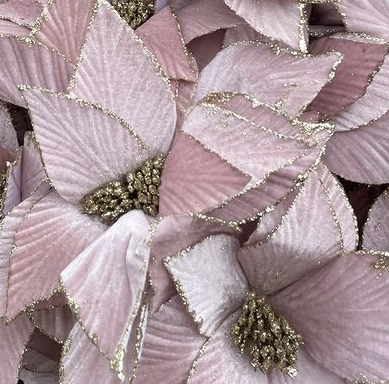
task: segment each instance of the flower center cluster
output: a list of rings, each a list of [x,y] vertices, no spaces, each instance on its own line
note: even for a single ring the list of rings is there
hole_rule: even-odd
[[[84,197],[81,202],[83,206],[83,213],[90,215],[96,215],[101,217],[102,221],[111,224],[124,214],[133,209],[139,209],[152,216],[158,215],[159,197],[158,188],[160,184],[161,174],[164,162],[164,156],[160,155],[152,159],[147,160],[142,167],[133,173],[129,173],[122,180],[111,182]]]
[[[113,6],[120,15],[133,29],[137,28],[149,19],[155,13],[155,8],[153,4],[146,4],[141,0],[114,0],[112,3]]]
[[[232,327],[232,333],[235,344],[239,349],[242,355],[246,349],[249,354],[252,366],[257,370],[258,369],[267,375],[274,364],[282,371],[293,378],[297,373],[296,367],[298,349],[302,343],[302,337],[292,329],[288,323],[284,318],[277,315],[269,304],[265,303],[265,299],[253,292],[249,292],[242,309],[242,313]]]

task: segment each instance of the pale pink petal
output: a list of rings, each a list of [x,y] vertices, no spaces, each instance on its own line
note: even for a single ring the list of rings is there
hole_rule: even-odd
[[[55,192],[51,192],[33,206],[24,215],[13,240],[13,246],[10,256],[10,272],[8,286],[8,298],[7,317],[12,318],[32,302],[48,298],[59,285],[59,274],[65,267],[97,237],[103,233],[105,226],[97,222],[93,222],[87,216],[80,213],[76,207],[70,205]]]
[[[389,55],[387,55],[381,64],[378,72],[372,79],[363,96],[347,108],[336,115],[332,117],[331,121],[335,122],[337,131],[344,131],[356,129],[359,127],[368,125],[384,116],[389,110],[388,104],[389,100],[387,90],[389,86]]]
[[[127,337],[139,309],[145,283],[150,249],[147,242],[148,224],[145,216],[142,212],[135,210],[123,216],[79,255],[61,274],[62,282],[68,296],[68,300],[91,338],[98,337],[98,346],[110,359],[114,359],[119,347]]]
[[[0,102],[0,171],[4,171],[6,162],[14,160],[18,148],[18,144],[15,130],[14,130],[10,114],[9,114],[8,110],[4,104]]]
[[[92,8],[94,1],[90,0],[77,1],[71,0],[61,0],[48,3],[48,8],[45,12],[43,21],[40,21],[37,27],[34,31],[34,36],[38,41],[56,49],[63,54],[74,63],[78,57],[85,38]]]
[[[286,50],[280,49],[275,53],[271,47],[265,44],[247,42],[224,48],[216,57],[202,72],[199,79],[199,83],[195,99],[200,100],[210,92],[236,92],[251,95],[261,102],[269,105],[281,102],[282,110],[293,116],[297,115],[303,111],[308,104],[312,101],[323,86],[328,83],[334,74],[335,69],[340,62],[339,53],[330,53],[313,57],[297,57]],[[288,82],[284,83],[286,78]],[[252,65],[253,61],[256,65]]]
[[[199,350],[205,342],[206,338],[200,335],[192,319],[188,316],[179,296],[176,296],[163,305],[158,312],[149,319],[142,351],[140,366],[135,383],[143,384],[179,384],[184,383],[188,375],[192,362],[195,358]]]
[[[6,35],[11,35],[25,37],[29,36],[31,32],[31,29],[27,27],[17,24],[9,20],[4,19],[0,19],[0,33]]]
[[[14,242],[15,233],[26,215],[34,204],[47,194],[46,188],[42,188],[13,209],[8,215],[6,215],[2,222],[2,227],[0,233],[0,315],[4,315],[7,297],[7,284],[9,272],[10,256]]]
[[[26,316],[22,315],[10,323],[5,325],[4,319],[0,317],[0,335],[2,355],[0,362],[1,379],[4,383],[16,383],[18,378],[19,368],[25,348],[32,333],[33,327]]]
[[[11,103],[16,105],[25,106],[25,102],[18,88],[19,85],[25,84],[33,86],[39,86],[59,91],[65,91],[73,68],[71,64],[63,57],[45,46],[37,44],[31,44],[29,39],[10,36],[0,37],[0,57],[2,57],[2,64],[0,67],[0,98]]]
[[[342,14],[346,26],[348,31],[366,33],[388,40],[389,36],[389,25],[387,21],[389,14],[389,3],[385,1],[374,2],[374,3],[368,0],[339,0],[336,4],[337,7]]]
[[[388,46],[384,44],[379,44],[367,39],[365,40],[345,34],[339,34],[329,37],[324,37],[313,41],[309,48],[309,52],[315,55],[333,51],[342,53],[343,59],[341,63],[338,67],[334,78],[330,83],[326,84],[308,108],[320,112],[322,116],[329,118],[352,104],[358,99],[363,96],[374,72],[378,70],[385,56],[388,52]]]
[[[251,285],[261,292],[272,293],[288,285],[307,273],[325,263],[346,250],[355,250],[357,243],[357,230],[353,215],[352,210],[342,189],[334,180],[327,170],[320,168],[308,180],[286,214],[282,218],[280,222],[273,223],[271,220],[260,222],[259,226],[269,225],[269,234],[264,241],[253,244],[253,239],[249,240],[249,244],[242,248],[239,255],[239,260]],[[257,238],[255,231],[251,238]],[[260,234],[265,231],[262,227]]]
[[[166,259],[165,264],[179,292],[187,306],[190,313],[199,327],[202,334],[210,336],[225,319],[242,304],[245,296],[249,289],[245,276],[238,262],[237,255],[239,244],[238,240],[228,235],[216,235],[205,239],[194,246],[181,252],[177,255]]]
[[[173,296],[176,292],[173,284],[163,264],[163,259],[169,256],[176,254],[183,249],[192,246],[206,237],[212,234],[226,233],[237,234],[236,227],[224,225],[225,223],[205,217],[198,217],[190,215],[172,215],[161,219],[156,225],[153,235],[151,253],[151,260],[149,270],[154,294],[152,298],[152,305],[153,309],[158,309],[160,305]]]
[[[211,62],[211,61],[221,49],[223,45],[223,41],[225,30],[221,29],[203,36],[201,36],[193,40],[188,44],[188,48],[195,58],[199,70],[201,70],[207,65]]]
[[[323,160],[330,170],[336,174],[346,179],[366,184],[381,184],[389,182],[389,169],[387,166],[389,159],[389,132],[388,127],[389,117],[389,113],[381,118],[370,123],[355,130],[340,132],[336,132],[327,145],[326,153]]]
[[[65,305],[66,305],[66,298],[61,292],[53,294],[49,299],[47,299],[35,304],[34,307],[35,310],[47,309],[51,309]]]
[[[6,215],[18,204],[21,202],[22,166],[22,159],[21,161],[22,154],[20,150],[16,155],[16,159],[11,163],[7,163],[7,167],[5,175],[6,180],[4,190],[2,196],[3,200],[2,213]]]
[[[75,315],[71,312],[70,308],[66,305],[62,306],[48,309],[37,309],[33,310],[30,314],[30,319],[36,327],[40,329],[43,333],[55,340],[61,341],[65,341],[74,325],[76,321]]]
[[[254,42],[252,41],[261,42],[270,42],[270,39],[261,34],[246,24],[242,24],[235,27],[227,29],[224,36],[224,40],[223,44],[225,48],[236,43],[245,42]]]
[[[31,89],[24,91],[24,96],[28,102],[36,137],[39,143],[48,175],[60,195],[71,202],[77,203],[88,193],[108,182],[119,179],[124,173],[135,170],[146,158],[147,154],[138,136],[121,120],[109,114],[104,110],[96,106],[92,106],[83,101],[73,99],[67,96],[38,90]]]
[[[206,0],[194,0],[177,12],[177,17],[181,27],[185,42],[188,43],[197,37],[205,35],[220,29],[230,28],[244,23],[244,20],[238,16],[224,4],[223,0],[214,0],[210,1]]]
[[[0,18],[8,19],[18,24],[32,27],[36,20],[40,15],[43,9],[41,4],[37,1],[25,0],[11,0],[0,3]]]
[[[388,190],[385,190],[383,194],[378,198],[370,210],[369,215],[363,230],[363,248],[368,250],[372,250],[389,251],[389,221],[387,220],[388,216],[389,206],[389,199]]]
[[[159,189],[160,199],[159,215],[164,216],[175,213],[198,212],[219,206],[222,202],[244,188],[250,179],[247,175],[239,171],[239,170],[222,159],[213,151],[203,146],[202,143],[197,141],[183,132],[177,132],[170,152],[165,162],[161,180],[161,185]]]
[[[389,339],[389,325],[387,320],[389,315],[389,297],[387,293],[389,282],[388,271],[376,269],[375,265],[379,260],[378,256],[366,254],[346,254],[335,259],[315,272],[303,278],[286,288],[270,300],[272,304],[282,316],[286,318],[290,325],[302,335],[306,348],[316,360],[325,367],[342,377],[356,381],[362,379],[361,374],[366,376],[367,381],[376,382],[388,379],[389,353],[388,347]]]
[[[306,22],[307,14],[306,5],[294,1],[274,0],[270,1],[242,0],[224,0],[226,4],[240,16],[257,31],[266,36],[279,40],[295,49],[306,51],[308,40],[308,32]]]
[[[196,73],[191,64],[192,59],[189,55],[182,37],[179,25],[174,15],[169,7],[167,7],[155,15],[145,23],[136,29],[136,33],[144,42],[146,46],[155,56],[158,61],[161,65],[165,73],[169,78],[183,80],[192,81],[196,81]]]
[[[168,81],[162,73],[161,68],[145,49],[142,42],[128,25],[119,16],[107,2],[98,2],[96,14],[88,34],[87,39],[82,51],[82,60],[74,77],[70,88],[72,93],[86,100],[99,103],[110,109],[126,121],[139,135],[150,150],[150,155],[164,154],[168,151],[174,131],[176,120],[175,106],[172,93],[169,89]]]
[[[179,81],[176,85],[177,86],[176,91],[176,101],[177,123],[177,128],[181,128],[184,120],[187,109],[193,96],[197,86],[196,82]]]
[[[193,372],[188,381],[188,384],[201,384],[206,383],[219,384],[223,384],[227,383],[232,384],[293,384],[297,382],[300,384],[342,384],[344,381],[320,365],[310,356],[305,347],[301,347],[298,354],[298,358],[297,367],[298,373],[296,377],[292,378],[285,374],[280,372],[277,368],[273,368],[269,374],[265,375],[259,371],[255,371],[251,365],[247,354],[239,355],[239,351],[232,341],[231,332],[231,328],[240,312],[238,311],[229,317],[210,338],[205,344],[194,363],[192,367]]]

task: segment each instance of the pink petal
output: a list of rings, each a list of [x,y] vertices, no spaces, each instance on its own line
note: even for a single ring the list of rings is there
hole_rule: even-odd
[[[102,224],[93,222],[86,216],[82,214],[75,208],[59,197],[56,192],[52,192],[34,204],[24,216],[16,232],[10,257],[10,274],[9,279],[7,317],[12,318],[34,301],[42,300],[52,295],[54,290],[59,288],[59,274],[74,258],[96,238],[102,234],[105,228]]]
[[[140,368],[137,377],[136,383],[159,384],[184,383],[188,375],[192,362],[195,358],[199,350],[205,342],[206,338],[200,335],[193,321],[187,314],[179,296],[175,296],[168,303],[164,304],[158,312],[149,319],[142,351]]]
[[[21,160],[22,154],[20,150],[16,155],[16,159],[11,163],[7,163],[7,167],[5,176],[6,180],[5,188],[3,193],[5,193],[4,197],[2,213],[6,215],[17,205],[21,202],[21,189],[22,167],[22,162]]]
[[[387,219],[388,215],[389,205],[389,201],[388,190],[385,190],[383,194],[378,198],[372,207],[369,213],[368,219],[364,227],[363,234],[363,248],[368,250],[372,250],[389,251],[389,223]]]
[[[348,31],[365,33],[380,37],[387,40],[389,37],[389,26],[387,22],[387,17],[389,13],[389,4],[385,1],[372,3],[370,0],[339,0],[337,3],[337,7],[342,14],[345,23],[347,27]]]
[[[2,354],[2,359],[0,360],[1,380],[5,383],[16,383],[17,381],[19,370],[19,365],[26,346],[34,328],[26,316],[22,315],[10,323],[6,325],[3,318],[0,318],[0,334]]]
[[[11,20],[21,25],[32,27],[37,19],[40,15],[42,11],[42,6],[38,2],[29,0],[10,0],[5,2],[0,3],[0,18],[3,18]]]
[[[30,313],[30,319],[36,327],[40,329],[43,333],[55,340],[61,341],[65,341],[74,325],[76,321],[75,317],[68,306],[64,305],[64,306],[47,309],[36,309]]]
[[[241,305],[244,298],[249,289],[246,279],[237,259],[239,243],[234,237],[227,235],[218,235],[209,237],[192,247],[181,252],[177,255],[167,259],[165,264],[180,294],[190,313],[199,327],[202,334],[210,336],[225,319],[229,315]]]
[[[292,384],[297,382],[300,384],[310,384],[314,383],[321,384],[343,384],[343,380],[321,366],[311,357],[304,347],[300,347],[297,365],[298,373],[296,377],[292,378],[280,372],[278,368],[274,368],[267,376],[259,371],[255,371],[251,365],[249,360],[247,354],[239,355],[239,350],[234,344],[230,335],[231,331],[231,327],[239,314],[239,310],[227,319],[218,329],[205,344],[194,363],[192,367],[193,373],[188,380],[188,384],[199,384],[208,383],[223,384],[227,383],[232,384]]]
[[[44,356],[51,361],[47,364],[51,364],[52,360],[58,362],[60,358],[61,352],[61,345],[52,339],[48,337],[43,333],[36,328],[35,328],[27,347]],[[36,366],[33,368],[40,370],[41,367]]]
[[[163,74],[160,67],[145,49],[142,42],[124,21],[118,18],[118,15],[107,2],[98,2],[96,14],[87,36],[87,40],[82,51],[82,59],[70,86],[71,92],[80,97],[90,101],[99,103],[110,109],[126,121],[139,135],[150,150],[150,155],[164,154],[168,151],[174,131],[176,120],[175,106],[172,94],[168,87],[168,81]]]
[[[66,305],[66,297],[61,293],[55,293],[49,298],[34,305],[34,309],[37,310],[48,309],[52,309]]]
[[[0,68],[0,98],[11,103],[16,105],[25,106],[25,102],[17,86],[24,84],[34,86],[39,86],[59,91],[65,91],[73,68],[65,58],[45,46],[31,43],[30,39],[8,36],[4,36],[0,38],[0,57],[2,57],[2,65]]]
[[[195,99],[200,100],[210,92],[236,92],[251,95],[261,102],[270,105],[283,101],[281,110],[292,116],[298,115],[312,101],[323,86],[332,78],[335,69],[340,62],[339,54],[331,53],[314,57],[307,57],[299,58],[287,51],[281,49],[275,53],[270,46],[258,43],[242,43],[224,49],[216,57],[201,73]],[[284,83],[287,78],[289,83]],[[226,61],[230,65],[225,65]],[[255,62],[255,67],[251,64]]]
[[[237,43],[254,41],[261,42],[270,42],[271,40],[258,32],[246,24],[242,24],[232,28],[227,29],[225,33],[224,40],[224,48]]]
[[[384,116],[389,111],[388,102],[389,100],[387,92],[389,85],[389,56],[386,56],[380,66],[380,70],[378,72],[372,79],[363,96],[347,108],[331,118],[336,125],[337,131],[344,131],[356,129],[362,126],[367,126]]]
[[[23,92],[29,104],[29,109],[32,117],[35,133],[41,149],[47,172],[58,193],[68,201],[76,203],[88,193],[110,181],[117,180],[125,173],[136,169],[146,158],[147,154],[138,136],[123,121],[97,106],[92,106],[83,101],[74,99],[65,95],[55,94],[45,91],[30,89]]]
[[[88,25],[93,4],[92,0],[75,1],[71,0],[59,0],[61,1],[49,2],[48,8],[45,12],[45,17],[43,21],[34,32],[34,36],[38,41],[56,49],[65,55],[71,62],[75,63],[78,57],[85,39]]]
[[[311,13],[310,17],[311,21],[316,25],[331,26],[339,26],[343,24],[342,18],[338,10],[334,4],[328,3],[322,3],[318,2],[317,4],[313,4]]]
[[[219,206],[225,200],[244,188],[250,178],[222,159],[213,151],[203,146],[202,143],[197,141],[183,132],[178,132],[175,137],[171,150],[165,162],[161,180],[161,185],[159,189],[160,199],[160,204],[159,215],[164,216],[175,213],[198,212]]]
[[[233,27],[238,24],[244,23],[244,20],[239,17],[224,4],[223,0],[214,0],[210,1],[206,0],[196,0],[189,2],[189,4],[177,12],[177,17],[180,24],[185,41],[187,43],[198,37],[211,33],[219,29],[223,29]]]
[[[330,170],[343,178],[361,183],[370,184],[381,184],[389,182],[389,170],[387,166],[389,160],[388,129],[389,113],[377,120],[373,121],[368,125],[362,126],[355,130],[343,132],[336,132],[328,144],[326,153],[323,159]]]
[[[28,346],[25,351],[23,357],[23,361],[22,363],[24,368],[28,371],[32,371],[41,373],[45,373],[54,372],[56,369],[58,372],[58,362],[40,353],[33,349]],[[37,337],[35,331],[32,338]]]
[[[27,27],[20,25],[8,20],[4,19],[0,19],[0,33],[6,35],[12,35],[16,36],[27,37],[31,33],[31,29]]]
[[[318,95],[313,101],[309,108],[320,112],[323,116],[328,118],[348,107],[358,99],[363,96],[374,72],[378,70],[385,56],[388,52],[388,46],[384,44],[377,44],[368,40],[359,39],[345,34],[338,34],[330,37],[326,37],[315,40],[310,46],[310,53],[315,55],[327,52],[336,51],[342,53],[343,59],[341,63],[338,67],[334,78],[331,82],[325,85]]]
[[[342,189],[334,180],[327,170],[321,168],[312,174],[284,217],[278,222],[260,222],[259,226],[264,225],[269,225],[269,233],[263,242],[253,243],[253,239],[249,240],[250,244],[243,247],[239,255],[239,260],[251,285],[261,292],[271,293],[289,285],[307,273],[317,268],[345,250],[355,250],[357,243],[357,229],[352,210]],[[256,237],[255,231],[252,237]],[[260,233],[265,231],[261,228]]]
[[[224,225],[225,223],[205,217],[198,217],[190,215],[176,215],[163,218],[157,223],[153,233],[151,253],[151,261],[149,269],[154,294],[152,298],[152,307],[158,309],[160,305],[176,294],[176,291],[170,277],[167,272],[163,264],[163,259],[169,256],[176,254],[180,251],[195,244],[211,234],[228,233],[237,234],[236,227]]]
[[[389,314],[389,297],[387,293],[389,277],[385,270],[378,270],[373,266],[379,260],[377,256],[366,254],[348,254],[337,258],[323,267],[301,279],[283,290],[272,299],[272,303],[278,311],[303,337],[306,348],[318,362],[328,369],[349,380],[362,380],[361,373],[365,375],[367,381],[377,382],[387,379],[389,360],[389,351],[387,347],[389,340],[389,325],[387,321]]]
[[[180,81],[176,83],[176,101],[177,123],[177,127],[181,128],[185,117],[186,112],[189,106],[197,86],[196,82]]]
[[[6,162],[14,160],[17,151],[19,146],[17,140],[16,133],[13,127],[11,118],[7,108],[4,103],[0,103],[0,171],[4,171]]]
[[[47,192],[46,188],[42,188],[13,209],[2,221],[2,227],[0,233],[0,315],[4,315],[7,297],[7,288],[9,272],[10,258],[10,254],[13,248],[15,232],[19,227],[25,216],[36,202],[38,202]]]
[[[167,7],[155,15],[149,20],[138,28],[137,27],[136,33],[144,42],[146,46],[155,56],[162,67],[165,73],[169,78],[190,81],[196,81],[196,73],[191,64],[192,58],[190,57],[183,40],[179,25],[174,15],[169,7]]]
[[[240,16],[257,31],[266,36],[273,38],[291,46],[293,48],[299,50],[306,51],[308,40],[308,32],[306,22],[307,15],[306,10],[306,5],[291,1],[278,0],[266,1],[246,0],[224,0],[226,4]]]
[[[58,372],[54,373],[42,373],[32,372],[25,369],[21,369],[19,376],[19,377],[23,382],[25,384],[56,384],[60,381],[59,380]]]
[[[98,347],[113,361],[122,344],[126,339],[139,309],[145,283],[150,249],[147,241],[148,223],[144,214],[138,210],[133,210],[122,217],[78,256],[61,274],[61,278],[72,308],[80,319],[90,338],[98,337]]]

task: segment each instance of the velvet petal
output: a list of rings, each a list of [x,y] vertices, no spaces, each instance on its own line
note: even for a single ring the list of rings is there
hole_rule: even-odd
[[[18,24],[26,26],[32,27],[36,20],[40,15],[42,11],[42,6],[39,2],[35,1],[27,0],[11,0],[0,3],[0,18],[8,19]]]

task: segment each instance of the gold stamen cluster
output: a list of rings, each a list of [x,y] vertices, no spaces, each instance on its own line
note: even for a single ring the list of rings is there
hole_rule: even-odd
[[[141,0],[114,0],[112,3],[113,6],[120,15],[133,29],[137,28],[149,19],[155,12],[155,8],[154,4],[146,4]]]
[[[165,161],[161,154],[152,159],[147,160],[142,167],[133,173],[127,174],[123,180],[111,182],[84,197],[81,202],[83,206],[83,213],[90,215],[96,215],[101,217],[102,221],[111,224],[124,214],[133,209],[139,209],[152,216],[158,215],[159,197],[158,188],[160,184],[161,172]]]
[[[283,372],[294,378],[297,373],[296,367],[298,349],[302,342],[302,337],[292,329],[286,320],[276,314],[271,306],[265,302],[265,299],[254,292],[250,292],[247,296],[246,301],[243,306],[242,313],[232,327],[232,332],[234,343],[239,349],[242,355],[247,348],[253,368],[261,370],[266,375],[270,370],[274,364]]]

